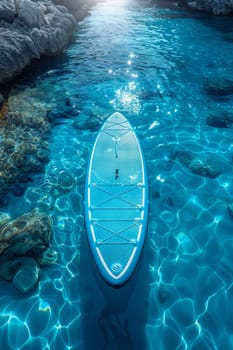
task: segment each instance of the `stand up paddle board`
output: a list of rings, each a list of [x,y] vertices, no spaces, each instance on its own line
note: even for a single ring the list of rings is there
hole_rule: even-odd
[[[88,166],[86,181],[85,198],[85,216],[88,240],[96,264],[103,278],[111,285],[122,285],[129,279],[133,272],[139,259],[144,243],[147,227],[148,201],[147,197],[148,187],[144,158],[136,135],[133,128],[125,117],[120,113],[116,112],[107,119],[100,130],[95,141]]]

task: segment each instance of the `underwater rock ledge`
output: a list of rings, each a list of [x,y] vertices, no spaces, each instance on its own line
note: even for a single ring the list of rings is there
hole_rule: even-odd
[[[7,101],[0,102],[0,156],[0,207],[7,205],[9,200],[8,193],[11,192],[17,196],[22,195],[28,182],[33,174],[41,173],[48,162],[50,152],[49,143],[51,124],[47,110],[49,106],[43,105],[33,94],[35,93],[33,89],[29,89],[18,93],[9,97]]]
[[[52,232],[52,226],[51,221],[47,214],[39,211],[36,209],[28,213],[24,214],[14,220],[7,213],[0,213],[0,279],[7,281],[12,281],[14,285],[20,292],[24,293],[28,292],[34,288],[39,280],[40,266],[53,264],[56,260],[56,253],[49,248]]]

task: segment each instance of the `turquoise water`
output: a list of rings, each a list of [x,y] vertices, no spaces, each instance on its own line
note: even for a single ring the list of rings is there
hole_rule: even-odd
[[[233,349],[232,299],[233,295],[232,268],[233,244],[232,236],[233,220],[229,208],[233,201],[232,160],[233,144],[232,129],[209,126],[207,122],[210,113],[223,109],[232,110],[233,95],[213,96],[205,89],[205,80],[217,77],[233,78],[232,43],[226,39],[229,31],[233,31],[232,19],[202,16],[182,9],[137,6],[120,0],[99,3],[81,24],[72,44],[62,57],[41,63],[26,71],[16,83],[11,93],[24,101],[24,107],[32,110],[42,105],[49,110],[54,121],[50,147],[50,160],[43,174],[39,174],[29,183],[23,196],[12,199],[4,210],[16,217],[36,207],[49,209],[53,224],[53,248],[58,252],[58,261],[54,266],[42,269],[38,287],[28,295],[20,295],[10,283],[1,282],[0,305],[0,335],[2,348],[22,350],[56,349],[105,350],[182,350]],[[114,289],[104,283],[94,266],[86,241],[83,214],[83,201],[85,174],[88,158],[97,133],[104,120],[115,111],[121,111],[134,126],[145,155],[150,184],[150,210],[147,240],[139,266],[129,283],[118,289]],[[69,179],[70,187],[65,189],[58,186],[61,178]]]

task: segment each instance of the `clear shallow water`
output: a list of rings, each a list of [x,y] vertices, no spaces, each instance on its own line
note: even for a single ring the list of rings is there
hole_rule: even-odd
[[[10,284],[1,283],[0,314],[0,335],[5,349],[109,349],[182,350],[180,349],[233,349],[232,306],[232,267],[233,245],[232,236],[233,220],[226,207],[233,202],[232,165],[233,137],[231,129],[211,128],[206,122],[211,110],[232,108],[233,96],[218,98],[208,95],[204,88],[205,78],[218,76],[232,77],[232,43],[224,39],[224,33],[230,30],[230,20],[195,16],[187,12],[152,7],[137,7],[123,1],[109,2],[96,5],[89,16],[81,23],[73,44],[61,58],[46,68],[38,67],[38,72],[26,71],[27,75],[15,87],[12,93],[29,102],[28,108],[41,103],[50,110],[54,120],[50,160],[43,174],[29,184],[23,197],[11,201],[7,209],[11,215],[17,216],[36,207],[48,209],[53,221],[53,247],[59,252],[56,266],[42,269],[39,287],[27,296],[19,295]],[[86,164],[97,132],[103,121],[114,111],[122,111],[135,127],[146,157],[150,187],[150,216],[146,246],[136,272],[127,285],[119,289],[112,289],[102,281],[91,259],[85,238],[83,214],[83,198]],[[190,171],[184,160],[191,154],[197,161],[206,162],[221,173],[215,178],[205,177]],[[74,182],[71,188],[61,189],[59,179],[71,176]]]

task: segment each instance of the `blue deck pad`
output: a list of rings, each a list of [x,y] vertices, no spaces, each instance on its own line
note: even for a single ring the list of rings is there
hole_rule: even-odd
[[[145,173],[145,166],[139,143],[133,129],[125,117],[121,114],[117,112],[108,118],[99,132],[91,154],[86,184],[86,197],[85,206],[87,233],[91,249],[97,265],[102,275],[107,282],[113,285],[121,285],[127,281],[135,268],[141,253],[144,242],[147,224],[147,181]]]

